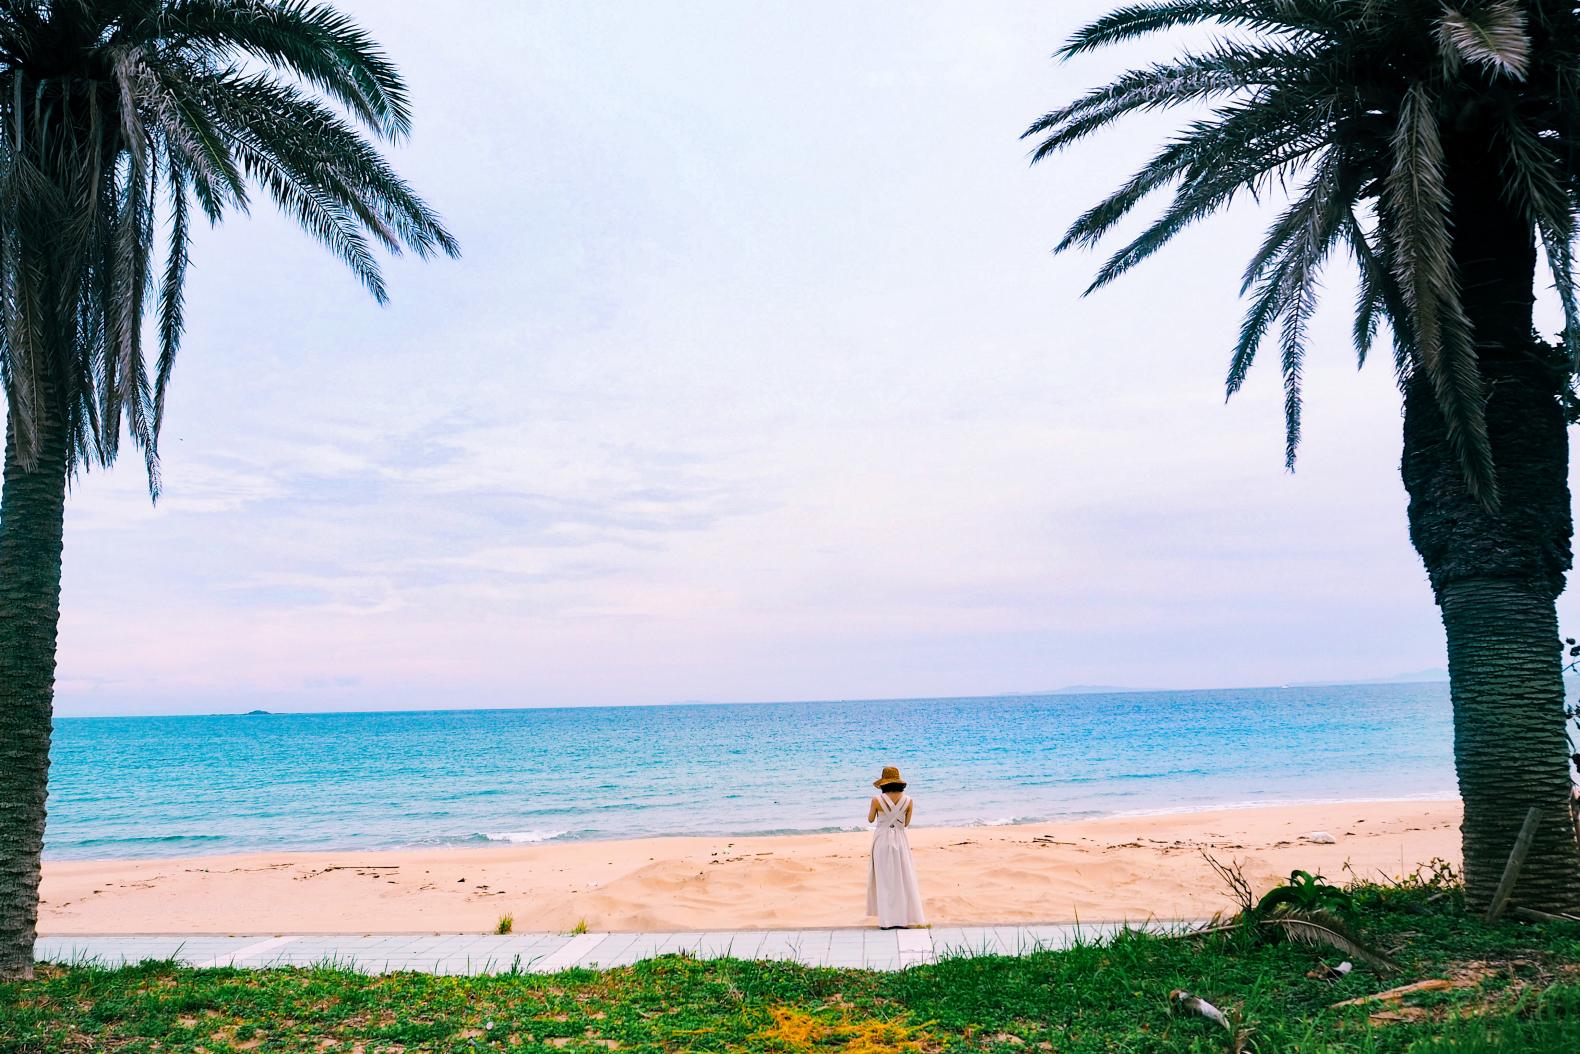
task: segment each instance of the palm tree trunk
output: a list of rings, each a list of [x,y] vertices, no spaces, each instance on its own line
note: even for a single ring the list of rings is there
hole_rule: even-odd
[[[1580,869],[1571,809],[1558,629],[1551,597],[1513,582],[1481,579],[1458,582],[1443,591],[1440,602],[1447,640],[1454,710],[1455,754],[1465,812],[1462,831],[1468,899],[1474,908],[1487,906],[1529,807],[1543,810],[1537,836],[1514,891],[1515,902],[1544,911],[1564,910],[1580,904]]]
[[[25,472],[18,459],[13,429],[7,428],[3,490],[0,494],[0,980],[31,977],[45,819],[62,559],[67,446],[64,425],[47,414],[41,434],[42,449],[35,465]]]
[[[1447,636],[1459,787],[1465,808],[1462,832],[1467,901],[1478,910],[1489,903],[1525,815],[1533,805],[1542,811],[1542,822],[1514,893],[1516,903],[1546,911],[1580,905],[1580,846],[1571,820],[1561,643],[1554,606],[1572,563],[1573,530],[1568,475],[1567,365],[1562,353],[1534,337],[1532,317],[1536,257],[1532,222],[1512,209],[1501,192],[1502,172],[1488,138],[1470,127],[1447,144],[1447,175],[1453,202],[1454,259],[1486,389],[1485,408],[1501,500],[1493,510],[1468,496],[1458,460],[1448,446],[1446,424],[1426,380],[1417,375],[1406,382],[1402,477],[1409,495],[1410,536],[1428,572]]]

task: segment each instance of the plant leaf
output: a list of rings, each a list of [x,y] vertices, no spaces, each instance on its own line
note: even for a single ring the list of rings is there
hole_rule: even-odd
[[[1438,36],[1447,56],[1486,66],[1519,80],[1524,80],[1529,69],[1532,47],[1525,12],[1522,6],[1509,0],[1499,0],[1474,16],[1452,9],[1446,9],[1438,24]]]
[[[1482,381],[1470,324],[1461,304],[1448,215],[1450,200],[1445,180],[1445,160],[1431,89],[1420,81],[1404,93],[1392,144],[1394,166],[1389,174],[1384,203],[1391,214],[1395,272],[1409,310],[1418,367],[1424,370],[1445,419],[1449,443],[1460,463],[1469,493],[1491,509],[1498,501],[1493,459],[1484,410]]]
[[[1287,908],[1257,923],[1262,927],[1279,931],[1288,939],[1313,946],[1333,948],[1351,957],[1365,961],[1381,969],[1396,970],[1397,964],[1385,954],[1364,944],[1342,921],[1330,913],[1318,910],[1293,911]]]

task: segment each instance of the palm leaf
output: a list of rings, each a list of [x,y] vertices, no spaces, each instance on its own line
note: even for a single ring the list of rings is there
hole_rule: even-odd
[[[1523,5],[1509,0],[1498,0],[1472,16],[1451,8],[1444,11],[1437,28],[1439,38],[1447,56],[1480,64],[1517,79],[1525,79],[1531,59],[1532,46]]]
[[[1506,168],[1508,191],[1541,239],[1565,317],[1565,344],[1580,371],[1580,293],[1574,288],[1574,244],[1580,221],[1580,7],[1500,0],[1143,0],[1126,4],[1080,29],[1059,52],[1066,59],[1176,28],[1206,32],[1209,40],[1173,61],[1131,70],[1034,122],[1027,134],[1038,138],[1033,161],[1044,159],[1133,114],[1212,102],[1217,109],[1190,122],[1120,186],[1074,219],[1057,248],[1094,248],[1156,193],[1173,193],[1158,214],[1099,266],[1088,293],[1128,273],[1196,222],[1248,197],[1286,201],[1244,271],[1243,290],[1248,299],[1225,385],[1231,395],[1240,389],[1261,345],[1277,333],[1285,385],[1286,458],[1299,440],[1302,363],[1320,295],[1320,270],[1335,247],[1344,247],[1360,270],[1352,333],[1358,363],[1364,363],[1385,325],[1392,335],[1395,371],[1402,387],[1419,377],[1445,419],[1449,443],[1470,495],[1495,510],[1499,493],[1483,405],[1486,395],[1473,327],[1461,300],[1441,123],[1456,135],[1509,125],[1495,156]],[[1323,196],[1319,239],[1305,231],[1317,207],[1311,178],[1344,158],[1342,185]]]
[[[1394,226],[1395,270],[1411,319],[1417,360],[1413,365],[1426,373],[1446,422],[1448,440],[1462,466],[1468,491],[1490,508],[1497,505],[1497,488],[1483,405],[1483,385],[1470,325],[1462,309],[1448,223],[1449,197],[1444,178],[1444,155],[1430,88],[1419,82],[1404,95],[1393,143],[1393,167],[1389,174],[1385,202]]]
[[[373,146],[373,138],[400,138],[410,129],[410,104],[400,74],[364,30],[328,4],[306,0],[72,0],[55,4],[23,2],[0,5],[0,374],[18,457],[26,468],[37,462],[41,414],[63,415],[68,438],[68,472],[114,461],[124,432],[146,457],[151,494],[160,491],[158,444],[173,364],[185,331],[185,297],[194,207],[215,224],[232,208],[246,209],[251,190],[261,187],[285,213],[339,256],[379,301],[386,297],[377,252],[454,255],[459,249],[440,219]],[[145,355],[145,329],[157,336],[158,356]]]
[[[1279,89],[1272,107],[1260,99],[1219,108],[1211,119],[1193,122],[1182,134],[1151,159],[1128,182],[1075,220],[1055,251],[1063,252],[1073,247],[1093,248],[1147,196],[1181,180],[1211,172],[1245,189],[1274,174],[1301,164],[1322,134],[1298,115],[1304,111],[1294,87]]]
[[[1205,53],[1185,55],[1173,62],[1131,70],[1063,108],[1049,112],[1031,124],[1021,138],[1044,137],[1032,156],[1033,164],[1132,113],[1172,107],[1215,97],[1245,94],[1258,86],[1272,86],[1290,77],[1288,56],[1276,50],[1221,42]]]
[[[1397,969],[1397,964],[1386,954],[1367,945],[1351,931],[1343,921],[1329,912],[1317,910],[1292,911],[1285,909],[1258,921],[1257,925],[1265,929],[1277,932],[1288,939],[1304,944],[1335,949],[1352,958],[1364,961],[1380,969],[1388,970]]]
[[[1155,2],[1124,6],[1090,23],[1073,35],[1059,50],[1059,56],[1067,58],[1159,32],[1208,24],[1272,33],[1295,33],[1323,28],[1338,28],[1337,4],[1295,0],[1159,0]]]
[[[1509,113],[1498,127],[1504,149],[1505,195],[1535,223],[1554,281],[1554,287],[1564,314],[1563,342],[1572,364],[1580,368],[1580,300],[1576,296],[1573,245],[1576,235],[1575,203],[1563,184],[1565,173],[1557,155],[1526,124],[1518,114]]]

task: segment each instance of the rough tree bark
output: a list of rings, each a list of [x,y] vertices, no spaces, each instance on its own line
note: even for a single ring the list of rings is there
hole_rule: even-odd
[[[31,977],[36,930],[41,853],[44,833],[62,559],[66,469],[65,430],[57,420],[46,420],[41,431],[43,450],[30,472],[18,462],[14,432],[7,428],[3,492],[0,496],[0,980]]]
[[[1514,903],[1541,910],[1568,909],[1580,902],[1580,850],[1569,814],[1570,787],[1565,731],[1562,649],[1554,605],[1572,563],[1572,524],[1568,472],[1567,370],[1561,352],[1537,339],[1532,328],[1536,255],[1532,222],[1508,206],[1501,192],[1501,172],[1490,145],[1469,120],[1447,143],[1448,180],[1453,199],[1454,257],[1486,387],[1486,413],[1501,499],[1494,510],[1468,496],[1458,462],[1450,449],[1443,417],[1424,376],[1406,382],[1402,475],[1408,494],[1411,538],[1427,570],[1447,636],[1458,780],[1465,809],[1462,833],[1467,900],[1478,911],[1489,902],[1528,808],[1542,808],[1543,822],[1514,892]]]

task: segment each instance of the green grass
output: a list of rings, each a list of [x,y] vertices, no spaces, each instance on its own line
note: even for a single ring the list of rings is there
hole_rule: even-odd
[[[1372,941],[1394,952],[1403,968],[1387,977],[1362,968],[1334,983],[1305,976],[1318,962],[1338,960],[1307,946],[1259,943],[1239,933],[1184,941],[1127,935],[1110,944],[1018,958],[956,958],[894,974],[669,957],[622,969],[472,978],[406,974],[371,978],[332,968],[269,970],[196,970],[161,964],[111,970],[80,966],[43,969],[35,981],[0,986],[0,1054],[64,1051],[340,1051],[381,1054],[411,1051],[760,1051],[781,1054],[894,1054],[935,1051],[1224,1052],[1229,1034],[1202,1019],[1171,1014],[1168,992],[1181,987],[1210,1000],[1243,1022],[1260,1054],[1508,1054],[1580,1051],[1580,924],[1484,926],[1464,915],[1451,896],[1428,902],[1429,890],[1371,890],[1360,894],[1364,930]],[[1428,977],[1461,978],[1465,987],[1417,996],[1396,1022],[1371,1023],[1372,1007],[1332,1010],[1331,1003]]]
[[[509,914],[504,914],[499,919],[494,930],[495,935],[505,935],[510,934],[513,930],[513,915]]]

